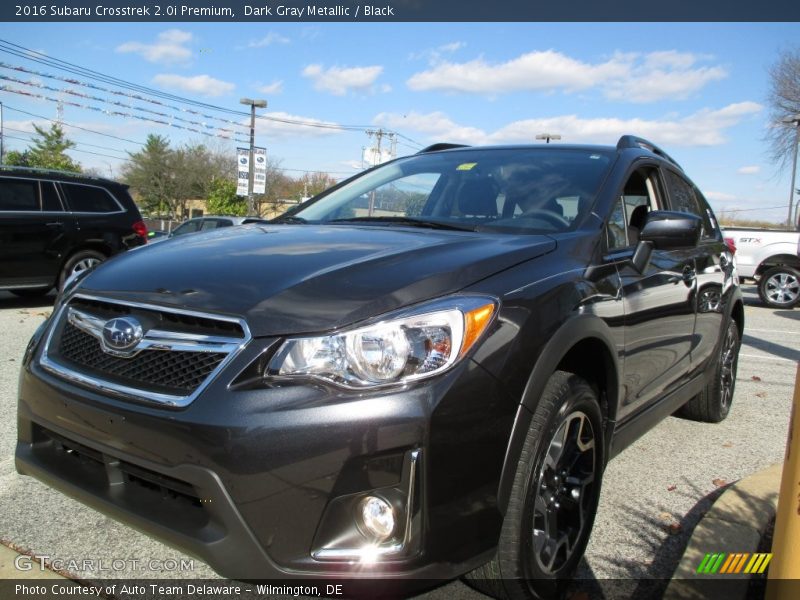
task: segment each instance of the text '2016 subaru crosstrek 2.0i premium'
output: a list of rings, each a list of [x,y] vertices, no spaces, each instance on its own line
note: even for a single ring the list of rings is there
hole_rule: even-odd
[[[647,141],[625,135],[615,147],[549,145],[479,148],[438,145],[361,173],[270,223],[231,228],[154,245],[127,254],[72,281],[27,349],[19,387],[18,470],[207,561],[220,574],[234,578],[314,577],[443,579],[470,573],[477,586],[498,595],[554,595],[577,564],[589,539],[606,461],[675,410],[709,423],[724,420],[732,403],[744,309],[732,257],[705,198],[670,157]]]

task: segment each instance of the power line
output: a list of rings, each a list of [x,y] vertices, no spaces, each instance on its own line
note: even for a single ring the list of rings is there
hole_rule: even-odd
[[[85,142],[72,142],[78,145],[86,146],[106,150],[117,152],[124,152],[117,148],[113,148],[89,143]],[[33,135],[33,132],[21,129],[5,126],[4,129],[10,131],[31,135]]]
[[[167,93],[111,76],[56,58],[44,54],[6,40],[0,39],[0,51],[8,53],[18,57],[108,84],[167,100],[181,103],[229,114],[248,117],[249,113],[240,110],[227,108]],[[367,125],[346,125],[263,115],[257,115],[258,119],[297,126],[346,131],[356,131],[365,132],[373,126]],[[408,137],[397,132],[392,132],[421,148],[423,145]],[[187,110],[174,107],[169,106],[174,110]],[[144,97],[139,97],[145,101],[153,101]],[[220,118],[207,115],[201,115],[210,118]],[[78,85],[87,85],[78,81]]]
[[[103,136],[138,145],[145,146],[145,142],[140,142],[101,132],[65,122],[63,122],[63,125],[98,135]],[[4,104],[4,107],[9,110],[48,121],[52,123],[56,123],[56,120],[40,115],[32,113]]]
[[[118,160],[124,162],[130,162],[130,159],[118,157],[100,153],[77,149],[78,148],[70,148],[69,151],[74,152],[78,152]],[[29,142],[32,141],[32,138],[28,137],[27,138],[5,134],[4,136],[6,139],[10,139]]]
[[[51,97],[14,88],[7,85],[0,85],[0,91],[25,96],[56,103],[60,105],[67,105],[82,109],[101,113],[110,116],[118,116],[135,119],[191,132],[210,137],[215,137],[223,139],[228,139],[240,143],[244,143],[242,141],[227,135],[214,134],[192,127],[186,126],[131,113],[127,113],[114,110],[110,110],[99,107]]]

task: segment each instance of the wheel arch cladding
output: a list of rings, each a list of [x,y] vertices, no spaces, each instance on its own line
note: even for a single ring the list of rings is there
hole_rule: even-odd
[[[604,420],[604,445],[609,445],[619,399],[619,366],[611,333],[608,327],[602,319],[589,315],[572,318],[560,328],[543,349],[533,368],[520,403],[509,440],[498,489],[498,508],[504,515],[507,508],[516,468],[537,402],[541,396],[550,377],[557,370],[571,372],[581,377],[594,387],[600,401],[601,414]]]

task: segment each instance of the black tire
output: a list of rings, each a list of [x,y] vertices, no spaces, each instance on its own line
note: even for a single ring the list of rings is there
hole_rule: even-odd
[[[92,268],[98,264],[106,260],[106,256],[98,251],[90,250],[80,250],[69,257],[65,263],[59,276],[58,285],[58,289],[61,290],[68,279],[73,275],[77,274],[85,269]]]
[[[735,388],[740,342],[739,330],[736,322],[731,319],[725,331],[713,368],[713,379],[709,381],[701,393],[694,397],[678,411],[679,416],[697,421],[712,423],[718,423],[724,420],[729,414]]]
[[[9,290],[11,293],[21,298],[36,298],[44,296],[53,288],[25,288],[23,289],[17,289]]]
[[[773,308],[782,309],[789,309],[797,305],[800,300],[800,271],[789,266],[781,265],[768,270],[761,275],[758,285],[758,292],[762,302]]]
[[[605,462],[602,421],[597,394],[585,380],[572,374],[557,370],[550,378],[534,413],[518,464],[495,558],[466,576],[467,582],[487,594],[500,598],[555,598],[562,594],[586,547],[596,512]]]

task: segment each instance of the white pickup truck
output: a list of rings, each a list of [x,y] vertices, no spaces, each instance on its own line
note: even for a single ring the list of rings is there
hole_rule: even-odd
[[[781,230],[746,228],[724,228],[724,236],[727,243],[735,245],[735,254],[738,274],[740,278],[754,279],[758,285],[759,296],[764,303],[773,308],[793,308],[800,300],[800,232]]]

